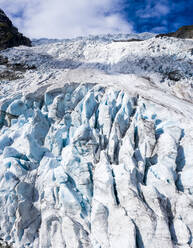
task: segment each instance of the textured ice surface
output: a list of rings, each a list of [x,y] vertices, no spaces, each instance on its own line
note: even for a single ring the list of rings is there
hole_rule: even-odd
[[[10,62],[37,66],[37,70],[27,70],[21,79],[1,83],[1,96],[0,100],[1,114],[0,155],[0,240],[17,248],[60,248],[65,247],[76,248],[85,247],[100,248],[134,248],[193,247],[192,237],[193,227],[193,174],[192,153],[193,145],[192,70],[192,55],[193,41],[170,38],[153,38],[144,41],[124,42],[112,42],[108,35],[107,39],[81,38],[69,41],[36,41],[36,46],[31,48],[18,47],[1,52],[2,56],[7,56]],[[170,73],[177,69],[181,75],[178,81],[172,79]]]

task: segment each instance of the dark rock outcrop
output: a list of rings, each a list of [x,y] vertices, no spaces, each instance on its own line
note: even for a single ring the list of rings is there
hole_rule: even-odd
[[[123,40],[125,39],[117,40],[113,40],[113,42],[133,42],[144,41],[142,39],[138,39],[132,38],[133,39],[129,39]]]
[[[31,46],[31,42],[29,38],[26,38],[23,34],[19,33],[17,28],[13,26],[12,22],[9,19],[6,15],[3,10],[0,9],[0,50],[16,46],[22,45]]]
[[[9,81],[16,80],[22,78],[23,78],[23,73],[24,73],[28,70],[35,70],[36,68],[36,66],[34,65],[30,65],[23,63],[10,63],[10,62],[7,57],[0,55],[0,66],[3,65],[4,67],[4,69],[2,70],[0,70],[0,81],[5,81],[3,80]]]
[[[185,39],[193,39],[193,25],[189,25],[187,26],[183,26],[181,27],[175,32],[168,33],[164,34],[160,34],[155,37],[173,37]]]

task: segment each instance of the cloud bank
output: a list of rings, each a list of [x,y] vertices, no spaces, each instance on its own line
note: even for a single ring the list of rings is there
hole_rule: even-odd
[[[78,36],[82,36],[90,34],[121,33],[142,32],[153,32],[158,33],[171,32],[183,25],[189,25],[193,24],[193,7],[192,0],[120,0],[0,0],[0,6],[8,15],[21,32],[32,38],[39,38],[43,37],[52,38],[68,38]]]
[[[123,16],[120,8],[123,4],[124,0],[53,0],[0,0],[0,6],[10,17],[15,25],[26,35],[32,38],[39,38],[43,37],[52,38],[62,38],[79,36],[91,34],[118,33],[129,33],[133,31],[132,26]]]

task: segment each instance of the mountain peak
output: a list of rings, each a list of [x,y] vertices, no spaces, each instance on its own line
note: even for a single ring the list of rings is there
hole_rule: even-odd
[[[183,26],[179,28],[176,32],[173,32],[165,34],[160,34],[155,37],[162,37],[166,36],[169,37],[173,37],[185,39],[192,39],[193,37],[193,25],[185,25],[187,26]]]
[[[17,28],[15,27],[2,9],[0,9],[0,50],[16,46],[23,45],[27,46],[31,46],[31,42],[30,39],[24,36],[22,35],[24,34],[19,33]]]

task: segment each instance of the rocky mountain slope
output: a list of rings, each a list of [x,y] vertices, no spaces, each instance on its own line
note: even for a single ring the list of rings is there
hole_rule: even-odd
[[[13,25],[9,18],[6,15],[2,9],[0,9],[0,50],[16,46],[24,45],[29,46],[31,46],[31,41],[20,33],[19,33],[17,28],[14,26]]]
[[[183,26],[179,28],[176,32],[173,32],[165,34],[160,34],[156,36],[158,37],[165,37],[165,36],[169,37],[173,37],[185,39],[193,39],[193,25],[186,25],[188,26]]]
[[[18,47],[1,51],[0,80],[0,106],[1,110],[0,155],[0,243],[19,248],[52,248],[81,248],[156,248],[167,247],[184,248],[193,247],[192,235],[193,229],[193,165],[192,161],[193,139],[193,40],[166,37],[156,38],[149,34],[133,35],[101,36],[59,41],[40,40],[33,42],[33,47]],[[122,42],[123,38],[131,42]]]

